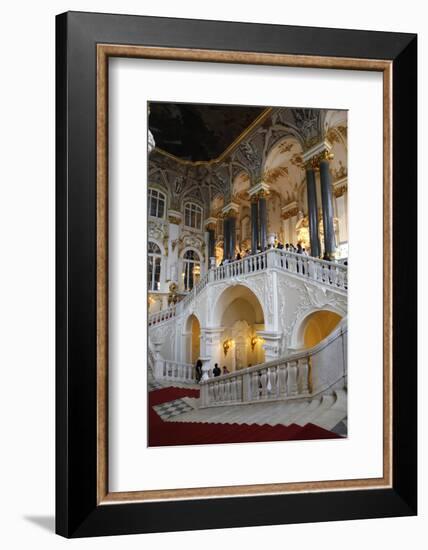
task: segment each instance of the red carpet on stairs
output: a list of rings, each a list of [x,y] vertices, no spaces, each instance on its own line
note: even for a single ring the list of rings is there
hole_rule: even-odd
[[[200,444],[231,443],[260,442],[295,440],[328,439],[341,438],[337,434],[312,424],[307,424],[303,427],[295,424],[287,426],[278,425],[274,426],[265,425],[261,426],[255,424],[250,425],[207,423],[166,422],[154,411],[153,406],[185,397],[199,397],[199,390],[183,388],[166,387],[149,393],[149,446],[193,445]]]

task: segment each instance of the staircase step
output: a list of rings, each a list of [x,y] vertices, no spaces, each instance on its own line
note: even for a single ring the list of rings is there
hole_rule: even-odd
[[[200,401],[199,397],[182,396],[181,399],[193,409],[169,418],[163,418],[163,422],[175,424],[173,439],[178,442],[170,444],[180,444],[180,438],[186,440],[186,426],[192,425],[195,441],[221,443],[233,440],[233,433],[237,441],[241,441],[239,433],[246,441],[271,440],[279,440],[284,439],[284,434],[280,435],[277,430],[282,429],[290,430],[298,439],[316,426],[323,431],[319,432],[325,436],[324,430],[331,432],[334,427],[346,420],[347,410],[347,390],[338,390],[330,394],[303,401],[285,402],[261,402],[245,405],[229,405],[199,409]],[[171,389],[176,392],[186,390],[180,389]],[[310,427],[302,431],[306,426]]]
[[[328,430],[332,430],[335,426],[345,419],[347,418],[347,403],[346,392],[343,390],[339,390],[335,392],[336,400],[334,404],[328,409],[323,412],[315,419],[313,421],[314,424]]]
[[[314,398],[309,402],[307,407],[302,410],[299,414],[297,414],[294,420],[295,423],[302,426],[307,423],[305,419],[310,417],[315,410],[319,408],[321,402],[321,398]]]

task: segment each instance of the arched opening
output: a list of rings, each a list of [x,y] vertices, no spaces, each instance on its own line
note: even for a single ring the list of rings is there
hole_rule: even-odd
[[[340,315],[332,311],[326,310],[320,310],[311,314],[305,318],[302,324],[301,335],[302,343],[304,348],[310,348],[316,345],[330,334],[341,320],[342,318]]]
[[[214,323],[224,328],[219,343],[220,347],[219,354],[221,366],[226,366],[229,371],[233,371],[264,362],[265,353],[263,347],[263,340],[257,333],[264,330],[264,315],[262,306],[254,293],[244,285],[236,285],[226,289],[219,298],[214,310]]]
[[[196,316],[192,314],[188,319],[186,325],[187,346],[186,361],[195,364],[198,358],[200,358],[200,334],[201,334],[199,321]]]

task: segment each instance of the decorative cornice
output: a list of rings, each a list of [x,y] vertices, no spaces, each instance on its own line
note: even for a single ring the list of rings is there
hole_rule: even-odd
[[[290,210],[282,214],[282,219],[285,220],[298,215],[299,210],[296,206],[296,208],[292,210]]]
[[[335,197],[338,198],[344,195],[344,194],[347,190],[348,186],[347,178],[343,178],[343,179],[336,181],[333,185],[333,192]]]
[[[298,210],[298,205],[296,201],[293,201],[281,208],[281,216],[283,220],[286,220],[294,216],[297,216],[299,209]]]

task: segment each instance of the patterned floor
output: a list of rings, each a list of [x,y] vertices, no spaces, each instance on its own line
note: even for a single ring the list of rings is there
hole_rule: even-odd
[[[344,419],[335,426],[331,431],[335,433],[344,437],[347,437],[347,430],[348,432],[347,423],[347,419]]]
[[[165,421],[172,417],[177,416],[184,413],[189,412],[194,408],[185,401],[185,400],[180,398],[173,401],[162,403],[153,407],[153,408],[163,421]]]

